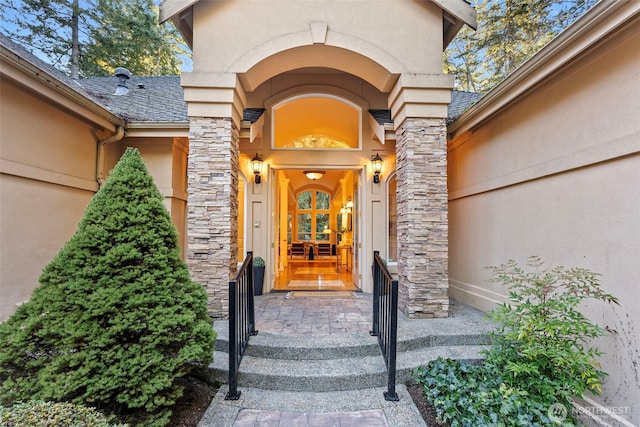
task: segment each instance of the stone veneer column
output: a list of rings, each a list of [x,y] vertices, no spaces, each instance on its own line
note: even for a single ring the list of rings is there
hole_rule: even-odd
[[[208,304],[209,314],[215,318],[227,318],[229,309],[228,283],[237,270],[238,173],[239,165],[239,133],[231,118],[191,117],[188,168],[187,247],[187,262],[193,280],[198,282],[204,286],[208,295]]]
[[[446,128],[445,119],[407,118],[396,131],[398,219],[398,243],[399,305],[408,317],[418,318],[447,317],[449,304],[448,289],[448,216]]]

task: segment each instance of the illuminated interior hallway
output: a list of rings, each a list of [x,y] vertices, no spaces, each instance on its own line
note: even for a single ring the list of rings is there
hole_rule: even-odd
[[[337,266],[337,256],[332,256],[331,258],[319,259],[311,261],[303,259],[290,261],[284,271],[275,279],[274,291],[354,291],[359,289],[353,283],[351,273],[347,270],[346,265]]]

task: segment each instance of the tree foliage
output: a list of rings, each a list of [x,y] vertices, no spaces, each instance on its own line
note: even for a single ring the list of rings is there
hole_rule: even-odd
[[[95,407],[102,412],[117,414],[125,420],[146,425],[164,425],[170,416],[169,408],[183,392],[177,381],[194,369],[206,366],[211,360],[214,335],[206,308],[207,298],[203,288],[191,280],[178,248],[177,233],[159,192],[137,151],[129,148],[111,173],[104,186],[91,200],[75,234],[45,269],[30,300],[19,308],[0,328],[0,405],[31,400],[66,401]]]
[[[595,4],[597,0],[534,0],[525,2],[516,0],[478,0],[473,2],[478,14],[478,27],[477,32],[465,26],[445,52],[445,72],[454,75],[456,89],[476,92],[486,92],[510,74],[520,65],[544,46],[556,35]]]
[[[158,25],[158,7],[150,0],[0,0],[2,32],[74,78],[112,75],[116,67],[122,66],[139,75],[170,75],[180,73],[181,58],[189,55],[172,23]]]
[[[172,24],[158,25],[158,9],[151,0],[97,0],[97,10],[100,16],[100,25],[93,28],[91,34],[91,42],[86,45],[82,53],[81,64],[82,73],[87,76],[112,76],[116,67],[122,66],[139,75],[174,75],[179,73],[181,62],[178,54],[186,55],[188,53],[180,42],[180,37]]]

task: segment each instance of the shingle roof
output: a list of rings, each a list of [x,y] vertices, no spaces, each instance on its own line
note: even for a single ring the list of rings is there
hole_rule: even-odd
[[[252,123],[255,123],[260,117],[264,112],[266,110],[263,108],[246,108],[243,113],[243,121],[248,121]]]
[[[130,122],[188,122],[187,109],[179,76],[140,76],[132,75],[127,84],[129,92],[123,95],[114,95],[118,82],[118,77],[100,77],[81,79],[77,82],[100,104],[123,119]]]
[[[381,125],[383,125],[389,123],[393,123],[390,110],[372,109],[369,112],[377,122]]]
[[[118,96],[114,95],[118,82],[118,77],[97,77],[74,80],[29,52],[24,48],[0,33],[0,44],[24,60],[38,67],[53,78],[53,84],[62,84],[81,94],[112,113],[129,122],[141,122],[158,123],[162,122],[183,123],[188,122],[187,107],[184,98],[179,76],[140,76],[132,75],[127,84],[129,90],[127,94]],[[453,91],[451,103],[448,108],[448,114],[447,123],[451,123],[481,98],[481,94],[467,92]],[[370,114],[381,124],[392,123],[390,110],[370,110]],[[246,108],[242,119],[254,123],[264,112],[263,108]]]
[[[461,115],[469,108],[477,102],[482,98],[483,94],[471,92],[457,91],[453,90],[452,95],[451,102],[448,107],[448,113],[447,124],[451,123]]]

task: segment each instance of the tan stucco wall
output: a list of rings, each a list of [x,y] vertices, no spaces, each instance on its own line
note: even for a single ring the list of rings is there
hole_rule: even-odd
[[[325,41],[327,46],[356,49],[365,57],[370,58],[386,67],[390,71],[396,73],[407,71],[438,74],[442,72],[441,64],[442,40],[442,10],[431,2],[400,2],[393,0],[377,1],[374,8],[369,0],[362,1],[282,1],[275,3],[260,1],[232,2],[197,2],[194,12],[194,72],[246,72],[247,68],[277,52],[312,44],[309,24],[327,22],[329,26]],[[303,64],[312,58],[301,55],[292,55],[290,60]],[[355,59],[335,55],[334,60],[358,61]],[[336,68],[351,67],[344,63]],[[287,64],[288,69],[297,68]],[[332,59],[324,57],[325,61]]]
[[[75,231],[79,220],[97,185],[95,178],[95,166],[96,144],[88,124],[35,97],[8,79],[0,79],[0,90],[2,101],[0,105],[0,284],[0,321],[5,320],[14,310],[16,305],[28,300],[32,290],[37,286],[40,273]]]
[[[6,320],[15,309],[16,305],[27,301],[38,282],[42,270],[53,258],[77,229],[77,225],[89,201],[98,188],[96,164],[98,140],[108,138],[110,134],[81,114],[81,107],[74,113],[60,107],[52,97],[48,100],[30,88],[24,88],[29,81],[27,76],[19,83],[3,76],[0,80],[0,226],[0,321]],[[162,194],[178,231],[180,248],[185,249],[186,169],[188,141],[186,137],[128,138],[105,146],[103,173],[105,178],[128,146],[137,147]]]
[[[601,340],[598,346],[607,354],[601,358],[603,370],[609,373],[604,385],[604,395],[598,399],[603,405],[628,408],[625,417],[636,424],[640,423],[640,372],[637,363],[640,344],[640,201],[640,84],[640,29],[638,19],[522,96],[517,101],[467,132],[455,135],[449,146],[450,236],[450,295],[485,311],[504,299],[505,289],[487,283],[488,273],[484,266],[501,264],[511,258],[524,263],[529,255],[540,255],[551,266],[560,265],[582,267],[601,273],[603,288],[620,299],[621,307],[589,305],[585,313],[601,325],[614,329],[618,332]]]

